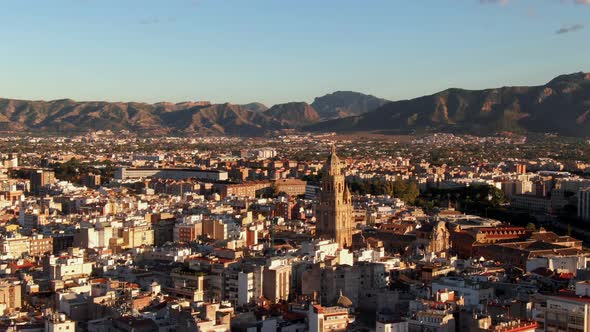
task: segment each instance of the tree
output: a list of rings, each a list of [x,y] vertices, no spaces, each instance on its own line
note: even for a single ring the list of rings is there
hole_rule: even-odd
[[[415,182],[410,182],[407,186],[404,182],[404,187],[402,192],[396,195],[398,197],[407,203],[412,204],[415,202],[420,193],[418,186]]]
[[[532,232],[536,231],[536,226],[535,224],[530,222],[530,223],[527,224],[525,228],[529,231],[534,231]]]
[[[407,186],[406,184],[401,178],[397,178],[392,184],[393,194],[394,195],[403,199],[402,197],[402,195],[403,197],[407,190]]]
[[[356,179],[353,180],[349,182],[349,187],[351,191],[352,192],[359,195],[364,195],[367,193],[367,189],[366,182]]]

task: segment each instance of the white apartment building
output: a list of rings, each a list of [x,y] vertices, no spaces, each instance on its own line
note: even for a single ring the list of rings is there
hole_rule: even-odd
[[[51,280],[63,280],[68,279],[79,276],[90,275],[92,271],[94,263],[92,262],[85,262],[83,256],[70,256],[70,255],[58,257],[51,255],[49,258],[49,272]]]
[[[575,292],[564,292],[553,295],[547,297],[545,306],[534,310],[533,316],[538,323],[537,331],[560,331],[583,332],[590,331],[590,281],[582,281],[577,283]]]
[[[493,298],[494,296],[494,289],[485,287],[477,283],[472,283],[461,278],[455,277],[443,277],[432,282],[432,296],[435,296],[437,292],[446,290],[455,291],[456,296],[462,296],[464,299],[466,307],[473,307],[478,305],[483,302]]]
[[[532,258],[528,259],[526,265],[526,271],[530,272],[540,267],[546,268],[550,270],[555,270],[559,273],[573,273],[575,274],[578,269],[585,269],[587,257],[584,255],[557,255],[551,254],[549,255],[545,255]]]
[[[176,179],[176,180],[193,178],[205,180],[222,181],[228,180],[229,176],[227,171],[217,170],[186,169],[180,168],[130,168],[120,167],[115,173],[115,178],[119,180],[123,180],[137,178],[151,178]]]

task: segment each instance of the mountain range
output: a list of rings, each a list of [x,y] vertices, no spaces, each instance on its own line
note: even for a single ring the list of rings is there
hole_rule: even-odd
[[[522,87],[508,87],[480,90],[469,90],[453,88],[430,95],[408,100],[389,102],[374,110],[357,116],[343,118],[319,123],[305,129],[313,131],[324,131],[349,133],[354,132],[370,132],[386,134],[394,134],[432,132],[447,132],[485,135],[503,132],[521,133],[534,132],[545,133],[549,132],[567,136],[590,136],[590,73],[578,73],[559,76],[542,86]]]
[[[578,73],[559,76],[544,85],[525,87],[506,87],[481,90],[449,89],[430,95],[408,100],[391,101],[356,92],[340,91],[316,98],[312,104],[301,102],[291,102],[268,107],[260,103],[251,103],[242,105],[226,104],[211,104],[207,102],[159,103],[152,104],[131,102],[80,102],[68,99],[49,101],[32,101],[9,99],[0,99],[0,130],[15,132],[82,132],[94,130],[126,130],[146,134],[187,134],[262,136],[274,131],[284,129],[295,129],[303,131],[348,133],[365,132],[393,134],[440,132],[469,133],[479,135],[485,135],[503,132],[523,133],[532,132],[550,132],[568,136],[590,136],[590,73]]]
[[[361,114],[369,110],[368,105],[379,105],[383,103],[382,99],[354,92],[337,92],[338,99],[338,103],[331,107],[329,100],[315,99],[322,104],[319,112],[306,102],[290,102],[269,107],[257,102],[242,105],[226,104],[212,104],[208,102],[158,103],[152,104],[132,102],[79,102],[68,99],[49,101],[32,101],[9,99],[0,99],[0,131],[84,132],[94,130],[128,130],[139,133],[162,134],[197,134],[220,135],[261,136],[273,131],[284,129],[296,129],[315,124],[327,119],[333,119],[335,114]]]

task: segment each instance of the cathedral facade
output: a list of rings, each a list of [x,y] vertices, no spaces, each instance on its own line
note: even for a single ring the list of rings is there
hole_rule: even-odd
[[[352,205],[352,196],[345,181],[345,177],[340,160],[336,154],[335,146],[332,146],[332,150],[329,158],[325,166],[321,189],[319,193],[319,204],[317,207],[316,235],[321,238],[335,240],[341,248],[351,247],[352,243],[353,224]]]

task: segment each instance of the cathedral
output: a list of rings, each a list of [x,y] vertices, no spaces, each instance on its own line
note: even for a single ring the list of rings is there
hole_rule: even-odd
[[[316,235],[321,238],[328,239],[334,239],[342,249],[352,245],[353,220],[352,209],[352,196],[346,183],[340,160],[336,154],[335,146],[332,146],[332,150],[324,169],[324,175],[322,181],[322,186],[319,195],[319,204],[317,208],[317,212]]]
[[[434,254],[440,257],[444,254],[451,248],[450,235],[446,222],[439,221],[437,222],[423,225],[415,231],[416,235],[416,240],[412,243],[411,248],[415,254],[419,250],[425,253],[429,253]]]

